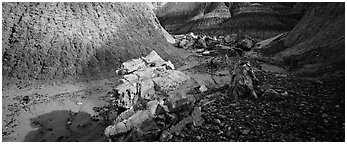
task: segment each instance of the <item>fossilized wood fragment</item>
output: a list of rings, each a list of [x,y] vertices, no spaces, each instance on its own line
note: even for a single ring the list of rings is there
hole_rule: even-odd
[[[235,65],[233,70],[231,72],[230,70],[231,76],[231,82],[229,94],[234,97],[236,98],[243,97],[251,97],[258,98],[254,88],[255,88],[255,82],[258,81],[251,67],[250,62],[246,61],[248,62],[240,62]]]

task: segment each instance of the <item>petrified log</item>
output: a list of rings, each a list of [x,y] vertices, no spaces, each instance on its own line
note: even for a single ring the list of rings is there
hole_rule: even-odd
[[[249,61],[246,62],[240,62],[236,63],[233,70],[231,72],[230,70],[231,76],[231,82],[229,94],[230,94],[236,98],[236,99],[240,97],[252,97],[257,98],[257,95],[254,88],[255,88],[254,84],[259,80],[256,78],[254,73],[252,69]]]
[[[167,92],[172,91],[189,79],[190,77],[179,71],[175,70],[171,62],[167,62],[163,60],[153,51],[151,54],[140,59],[134,59],[123,63],[122,71],[124,71],[129,74],[123,76],[123,84],[119,85],[111,94],[112,101],[111,105],[113,105],[118,111],[122,111],[116,118],[112,124],[106,128],[104,133],[108,137],[110,141],[154,141],[158,140],[158,136],[162,135],[163,131],[175,123],[179,120],[184,118],[182,112],[188,112],[192,109],[187,108],[187,105],[192,105],[193,100],[189,99],[185,96],[173,95],[161,95],[155,92],[158,91],[163,91]],[[169,138],[171,138],[164,134],[163,140]]]

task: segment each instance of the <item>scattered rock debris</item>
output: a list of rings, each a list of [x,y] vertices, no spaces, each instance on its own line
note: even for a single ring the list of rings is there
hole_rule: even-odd
[[[339,141],[343,139],[344,124],[343,117],[339,111],[343,111],[343,100],[338,101],[336,95],[340,90],[335,91],[334,97],[326,97],[327,91],[321,89],[319,95],[315,89],[315,87],[323,87],[323,85],[312,85],[313,81],[307,81],[288,73],[283,77],[281,73],[277,73],[264,71],[253,71],[259,64],[253,61],[248,61],[241,58],[234,59],[230,57],[231,61],[215,61],[214,63],[222,66],[227,63],[225,68],[229,71],[230,75],[229,83],[215,87],[209,85],[199,84],[193,86],[185,84],[195,77],[194,73],[198,71],[200,74],[204,68],[209,73],[221,76],[226,74],[218,74],[223,67],[215,68],[195,66],[186,70],[187,71],[193,72],[193,77],[188,78],[173,89],[163,89],[160,85],[154,84],[154,91],[152,96],[144,95],[141,92],[141,77],[134,77],[134,85],[138,87],[134,89],[134,96],[129,97],[139,97],[128,107],[121,107],[113,103],[113,110],[118,109],[118,114],[109,121],[112,123],[104,132],[110,141],[230,141]],[[118,96],[120,95],[118,90],[114,90],[113,94],[118,95],[112,100],[119,100]],[[327,85],[325,87],[329,89],[339,89],[343,87],[331,87]],[[201,65],[208,64],[211,60],[204,60]],[[335,103],[333,107],[323,104],[327,102],[332,104]],[[187,88],[186,92],[182,92],[182,87]],[[335,109],[335,111],[325,111],[328,109]],[[318,94],[317,96],[313,96],[314,92]],[[166,72],[170,69],[162,69]],[[234,99],[236,94],[239,98]],[[151,68],[155,67],[145,66]]]
[[[196,49],[194,52],[199,56],[215,56],[219,54],[226,54],[229,56],[234,57],[239,56],[243,56],[244,52],[245,51],[249,51],[254,47],[257,42],[257,41],[247,36],[243,36],[235,34],[233,34],[225,36],[218,36],[220,37],[213,36],[213,37],[200,34],[201,35],[195,35],[195,34],[191,32],[191,33],[184,35],[177,35],[173,36],[177,42],[173,45],[179,48],[188,49]]]

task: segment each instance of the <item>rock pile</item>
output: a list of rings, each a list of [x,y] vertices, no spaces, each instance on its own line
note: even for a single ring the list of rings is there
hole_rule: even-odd
[[[236,56],[242,56],[245,50],[246,51],[250,51],[254,46],[256,42],[255,40],[249,37],[240,35],[234,34],[223,36],[212,36],[214,37],[203,35],[195,35],[192,31],[191,33],[184,35],[175,35],[174,37],[176,41],[177,42],[173,45],[176,47],[186,49],[196,49],[196,51],[195,52],[201,55],[209,55],[226,54],[233,57]]]
[[[118,110],[119,114],[113,122],[114,123],[105,129],[105,134],[109,139],[111,141],[163,141],[170,138],[171,133],[178,131],[187,123],[192,122],[196,124],[201,124],[200,110],[198,106],[194,108],[193,102],[197,99],[192,95],[182,94],[182,92],[176,92],[174,91],[184,84],[187,89],[186,83],[190,80],[190,77],[183,73],[174,69],[174,67],[170,61],[166,62],[153,50],[148,56],[135,59],[123,63],[122,68],[117,72],[120,74],[125,74],[122,79],[123,83],[116,88],[110,95],[114,107]]]
[[[111,119],[113,123],[105,129],[105,135],[112,141],[169,141],[175,135],[179,134],[184,127],[188,124],[199,126],[205,121],[202,117],[201,108],[207,99],[203,97],[214,89],[209,87],[194,76],[191,77],[180,71],[176,70],[170,61],[165,61],[153,50],[148,56],[130,60],[123,63],[121,68],[117,72],[123,76],[122,84],[116,87],[109,95],[110,99],[112,100],[111,104],[116,113]],[[230,87],[227,85],[222,86],[222,89],[230,89],[229,95],[236,97],[247,97],[249,96],[258,98],[254,88],[257,80],[254,75],[253,71],[248,62],[240,62],[235,65],[234,69],[230,69],[231,78]]]

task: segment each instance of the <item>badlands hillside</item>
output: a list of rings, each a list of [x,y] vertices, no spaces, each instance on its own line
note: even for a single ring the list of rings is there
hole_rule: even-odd
[[[345,7],[344,3],[243,2],[150,2],[146,3],[96,2],[2,2],[2,142],[130,142],[148,141],[153,142],[287,142],[345,142],[345,82]]]
[[[149,54],[150,51],[155,50],[165,59],[177,60],[174,48],[168,49],[169,45],[165,38],[159,22],[150,8],[146,3],[3,3],[3,36],[2,40],[3,54],[3,78],[12,78],[28,80],[43,80],[71,78],[88,78],[96,76],[98,78],[112,74],[121,63],[130,59]]]
[[[53,95],[68,94],[63,97],[71,97],[72,93],[81,92],[84,98],[86,89],[90,95],[103,95],[99,92],[113,86],[107,79],[117,76],[116,71],[122,63],[133,58],[148,55],[153,49],[163,58],[178,64],[182,53],[169,43],[171,36],[160,26],[159,22],[151,8],[147,3],[31,3],[20,3],[4,2],[2,6],[2,80],[3,88],[2,92],[3,98],[3,141],[23,141],[28,132],[32,129],[30,125],[30,118],[57,110],[70,110],[71,106],[61,106],[57,99],[51,102],[36,102],[42,100],[42,96],[51,99]],[[31,109],[27,116],[15,97],[21,98],[29,95],[31,105],[35,105],[36,109]],[[99,86],[99,80],[106,80],[107,82],[101,81],[102,85],[110,84],[104,87]],[[88,110],[92,111],[93,103]],[[46,139],[40,135],[38,138]]]

